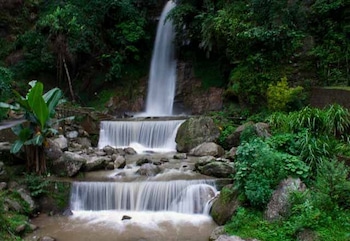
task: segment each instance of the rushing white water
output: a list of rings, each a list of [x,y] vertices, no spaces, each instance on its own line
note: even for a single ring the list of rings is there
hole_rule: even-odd
[[[176,74],[176,66],[174,41],[175,31],[171,20],[167,20],[166,18],[169,12],[175,7],[175,3],[172,1],[168,1],[163,10],[158,24],[156,38],[154,46],[150,70],[150,74],[148,86],[148,90],[146,104],[146,113],[141,114],[144,116],[171,116],[173,113],[173,105],[175,92]]]
[[[170,211],[179,213],[196,214],[208,214],[208,210],[207,203],[215,196],[216,192],[214,181],[210,180],[189,180],[191,181],[180,180],[167,182],[77,182],[73,183],[71,194],[71,209],[74,211],[98,211],[107,210],[130,211]]]
[[[100,149],[108,145],[113,147],[122,148],[130,146],[134,148],[139,153],[140,153],[146,150],[158,152],[171,152],[176,150],[176,144],[175,139],[178,127],[185,121],[183,120],[169,120],[167,121],[102,121],[100,125],[100,132],[99,143],[98,145]]]

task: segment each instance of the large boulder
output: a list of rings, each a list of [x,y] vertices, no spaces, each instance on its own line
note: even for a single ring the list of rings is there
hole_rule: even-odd
[[[215,222],[219,225],[223,225],[230,220],[239,206],[240,204],[238,197],[238,193],[237,190],[233,189],[232,184],[230,184],[223,187],[223,188],[218,196],[214,199],[210,213],[210,214]]]
[[[305,184],[298,178],[296,179],[291,177],[284,180],[282,180],[278,187],[274,192],[271,199],[268,204],[264,214],[265,218],[269,221],[274,221],[280,219],[287,214],[290,208],[289,200],[290,196],[291,193],[295,191],[304,191],[306,188]]]
[[[45,156],[47,159],[53,161],[59,159],[61,157],[63,153],[61,148],[59,144],[56,141],[49,139],[47,141],[48,144],[47,147],[44,148]]]
[[[254,123],[250,121],[237,127],[235,131],[232,134],[228,135],[225,141],[226,142],[228,146],[232,147],[236,147],[240,145],[240,137],[242,132],[249,127],[253,126],[254,124]]]
[[[76,153],[66,151],[63,154],[59,159],[54,161],[53,164],[53,172],[56,174],[60,176],[67,176],[71,177],[76,175],[81,169],[85,164],[87,161],[85,158]]]
[[[52,141],[56,143],[60,148],[62,151],[66,151],[68,148],[68,142],[67,138],[63,135],[59,135],[58,137],[52,139]]]
[[[212,156],[219,157],[224,155],[225,153],[224,149],[219,145],[213,142],[206,142],[197,146],[189,151],[189,155],[196,156]]]
[[[177,148],[176,146],[178,152],[189,152],[193,148],[205,142],[215,142],[218,138],[220,134],[220,131],[218,127],[210,117],[201,116],[197,118],[190,118],[183,123],[179,128],[177,132],[176,138]]]
[[[145,176],[154,176],[160,173],[161,172],[161,168],[158,166],[151,163],[145,163],[138,169],[137,174]]]

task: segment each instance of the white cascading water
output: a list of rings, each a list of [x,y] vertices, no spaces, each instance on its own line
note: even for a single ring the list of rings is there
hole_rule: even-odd
[[[98,145],[100,149],[108,145],[113,147],[120,148],[131,146],[139,153],[145,150],[150,150],[160,152],[171,152],[176,150],[176,144],[175,139],[178,127],[185,121],[183,120],[169,120],[165,121],[102,121],[100,125],[100,132],[99,143]]]
[[[176,74],[176,67],[174,39],[175,33],[173,25],[171,20],[167,20],[166,18],[169,12],[175,7],[175,3],[173,1],[169,1],[164,8],[158,24],[156,38],[154,46],[150,70],[150,74],[148,86],[148,90],[146,104],[146,112],[141,115],[146,116],[171,116],[173,113],[173,105],[175,92]]]
[[[74,182],[72,187],[71,196],[71,208],[74,212],[83,210],[94,211],[112,210],[123,211],[171,211],[179,213],[194,214],[209,214],[208,203],[215,195],[216,191],[214,180],[192,180],[190,181],[180,180],[168,182],[128,182]]]

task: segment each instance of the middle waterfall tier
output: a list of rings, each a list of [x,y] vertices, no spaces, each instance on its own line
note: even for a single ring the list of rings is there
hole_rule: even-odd
[[[175,139],[177,130],[184,120],[168,120],[166,121],[102,121],[100,128],[100,136],[98,145],[100,149],[108,145],[116,148],[133,147],[137,152],[141,152],[145,150],[159,152],[169,152],[176,151],[176,144]]]
[[[71,197],[71,208],[73,211],[86,210],[98,211],[105,210],[140,211],[171,211],[180,213],[197,214],[209,214],[208,202],[216,195],[215,180],[189,180],[191,181],[180,180],[176,181],[166,182],[77,182],[73,183]]]

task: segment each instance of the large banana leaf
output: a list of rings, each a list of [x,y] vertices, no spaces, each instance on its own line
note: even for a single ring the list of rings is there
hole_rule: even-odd
[[[39,122],[41,129],[44,129],[46,123],[49,118],[49,110],[47,105],[43,98],[43,84],[40,82],[36,82],[35,84],[30,90],[27,96],[27,98],[29,105],[30,106]]]

